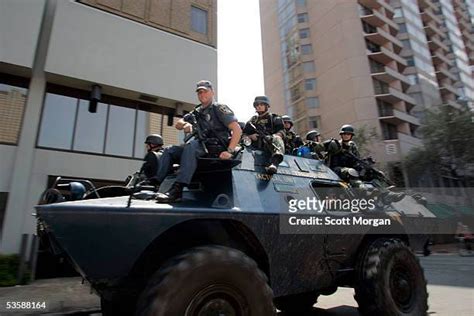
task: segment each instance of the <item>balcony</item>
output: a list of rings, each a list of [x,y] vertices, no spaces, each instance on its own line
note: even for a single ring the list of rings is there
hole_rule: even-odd
[[[394,104],[398,103],[403,101],[411,104],[416,105],[416,103],[415,99],[401,91],[397,89],[390,87],[387,85],[382,85],[376,86],[374,83],[374,88],[375,96],[376,98],[389,103]]]
[[[435,36],[427,36],[428,45],[430,49],[430,50],[435,51],[439,49],[443,49],[444,51],[449,52],[449,48],[443,43]]]
[[[470,21],[470,17],[469,16],[465,11],[460,9],[456,9],[455,12],[455,16],[459,19],[465,19],[466,21]]]
[[[384,47],[378,47],[377,49],[369,50],[368,53],[368,57],[378,62],[383,64],[387,64],[393,61],[395,61],[402,67],[400,68],[405,68],[407,65],[406,60],[400,56],[389,50]]]
[[[404,133],[398,132],[397,134],[400,146],[400,151],[404,154],[408,153],[411,149],[422,146],[423,144],[421,139],[412,136]]]
[[[376,68],[371,66],[371,73],[373,78],[381,81],[386,83],[390,83],[394,81],[400,81],[404,84],[408,86],[411,84],[407,77],[404,75],[393,69],[389,67],[378,67]]]
[[[378,9],[382,7],[385,8],[387,15],[389,15],[389,18],[393,17],[394,12],[394,8],[387,3],[383,0],[358,0],[359,3],[366,7],[374,9]]]
[[[420,125],[419,119],[409,114],[395,109],[391,109],[391,110],[383,112],[379,111],[379,119],[386,122],[391,124],[396,125],[403,123],[408,123],[406,122],[416,125]]]
[[[377,11],[370,10],[366,10],[361,17],[362,21],[363,21],[373,26],[377,27],[381,27],[384,25],[388,25],[393,29],[398,31],[399,29],[398,24],[397,24],[383,14]]]
[[[436,23],[432,22],[428,22],[430,23],[425,24],[424,28],[425,32],[428,36],[432,36],[437,35],[441,37],[445,37],[445,33],[441,31],[441,30]]]
[[[445,68],[440,67],[438,68],[437,68],[435,73],[439,81],[440,80],[446,79],[448,78],[454,81],[458,80],[457,79],[455,75],[450,72]]]
[[[403,47],[403,45],[401,41],[387,32],[380,28],[376,28],[376,32],[369,33],[365,33],[364,37],[374,43],[380,46],[382,46],[387,43],[390,42],[394,44],[396,54],[397,53],[399,53]]]
[[[430,8],[433,10],[437,10],[438,8],[436,4],[435,4],[430,0],[418,0],[418,4],[421,9],[425,9]]]
[[[472,32],[473,28],[468,21],[467,21],[463,19],[458,19],[458,23],[461,30],[465,32]]]
[[[456,88],[454,88],[451,84],[445,83],[439,83],[439,88],[440,92],[442,95],[453,94],[457,96],[460,96]]]
[[[420,14],[424,23],[428,23],[432,21],[433,21],[439,24],[441,24],[444,22],[430,9],[426,9],[422,11],[424,12],[420,12]]]
[[[444,104],[444,105],[453,107],[454,108],[459,110],[463,109],[463,106],[460,104],[452,100],[447,100]]]
[[[434,65],[439,65],[443,63],[447,64],[448,66],[452,66],[453,62],[441,53],[440,52],[436,52],[431,56]]]

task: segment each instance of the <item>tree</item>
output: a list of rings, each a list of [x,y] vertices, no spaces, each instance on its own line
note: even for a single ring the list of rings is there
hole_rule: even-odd
[[[369,126],[365,124],[357,128],[355,135],[353,140],[357,145],[361,157],[364,157],[370,155],[370,149],[368,145],[373,141],[377,139],[378,137],[375,127],[370,128]]]
[[[474,133],[474,113],[467,106],[459,110],[448,106],[442,106],[434,110],[428,110],[420,130],[423,140],[423,147],[414,149],[406,158],[405,164],[410,173],[416,176],[428,172],[434,173],[439,175],[443,174],[463,178],[474,166],[474,145],[473,141]]]

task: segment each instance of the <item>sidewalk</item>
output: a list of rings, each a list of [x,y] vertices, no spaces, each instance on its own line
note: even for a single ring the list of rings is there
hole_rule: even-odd
[[[86,283],[82,284],[82,278],[78,277],[72,278],[62,278],[39,280],[27,285],[0,288],[0,315],[58,315],[82,313],[87,315],[96,313],[100,313],[100,299],[96,294],[91,293],[90,286]],[[24,309],[20,310],[11,308],[7,309],[7,302],[31,302],[40,303],[45,302],[45,308],[41,307],[37,309]],[[12,307],[12,303],[8,304]]]

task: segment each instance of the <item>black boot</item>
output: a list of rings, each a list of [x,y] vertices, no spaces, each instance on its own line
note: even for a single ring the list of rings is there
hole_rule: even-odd
[[[270,165],[265,168],[266,172],[271,175],[277,173],[277,169],[279,165],[282,161],[283,159],[283,155],[279,154],[275,154],[271,157],[271,161]]]
[[[156,198],[159,203],[162,202],[170,203],[171,202],[178,202],[182,200],[182,193],[184,185],[182,183],[176,182],[173,185],[166,193],[162,194],[158,194],[157,198]]]

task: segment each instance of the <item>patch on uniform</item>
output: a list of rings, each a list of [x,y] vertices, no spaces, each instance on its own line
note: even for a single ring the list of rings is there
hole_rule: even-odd
[[[218,110],[222,112],[223,113],[228,115],[233,114],[233,112],[227,105],[221,104],[218,106]]]

